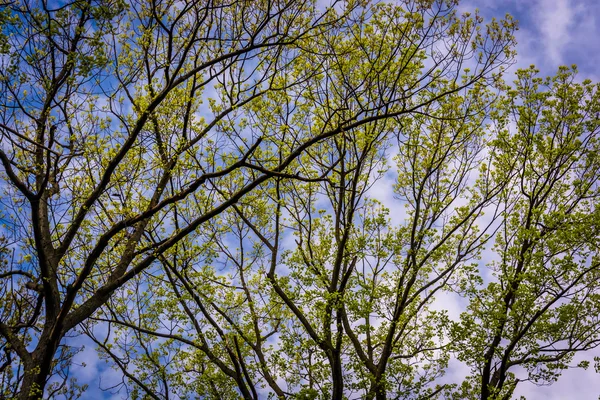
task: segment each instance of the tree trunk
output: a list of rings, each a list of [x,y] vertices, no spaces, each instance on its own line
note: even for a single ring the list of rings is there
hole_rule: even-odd
[[[340,354],[336,352],[333,355],[331,364],[333,385],[332,392],[332,400],[343,400],[343,388],[344,390],[342,367]]]
[[[34,352],[30,363],[24,365],[25,372],[18,396],[18,400],[37,400],[42,399],[47,380],[52,370],[52,363],[58,344],[54,345],[45,343],[39,343]]]
[[[387,394],[381,378],[380,376],[376,376],[374,381],[371,386],[366,398],[370,400],[386,400],[387,398]]]
[[[29,365],[25,366],[25,374],[22,381],[18,396],[18,400],[35,400],[42,399],[47,375],[42,373],[41,368],[35,360]]]

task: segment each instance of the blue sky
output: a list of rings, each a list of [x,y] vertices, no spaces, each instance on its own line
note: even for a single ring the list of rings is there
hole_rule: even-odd
[[[472,0],[460,2],[460,8],[473,9],[478,8],[487,20],[492,17],[501,17],[508,12],[519,21],[519,30],[516,35],[518,43],[517,48],[518,53],[515,68],[522,68],[534,64],[545,74],[554,74],[560,65],[566,65],[577,64],[582,78],[589,78],[595,81],[600,80],[600,39],[600,2],[596,0]]]
[[[509,13],[520,22],[517,34],[517,60],[511,71],[535,64],[544,75],[553,75],[560,65],[578,64],[580,80],[589,78],[596,82],[600,81],[600,0],[462,0],[459,6],[461,10],[473,10],[478,8],[487,21],[492,17],[500,18]],[[596,400],[600,394],[600,378],[591,367],[588,371],[576,369],[565,372],[560,380],[552,386],[541,387],[521,382],[514,397],[523,395],[530,399],[561,399]],[[106,388],[120,381],[120,373],[112,370],[102,361],[98,359],[92,343],[83,338],[77,338],[76,344],[86,344],[86,348],[76,356],[75,362],[79,364],[85,362],[87,366],[82,368],[73,365],[73,369],[81,384],[86,383],[90,386],[83,399],[116,398],[127,398],[124,391],[116,395],[101,391],[99,387]],[[461,369],[459,365],[448,374],[456,376],[461,375]],[[456,303],[455,308],[461,308]]]

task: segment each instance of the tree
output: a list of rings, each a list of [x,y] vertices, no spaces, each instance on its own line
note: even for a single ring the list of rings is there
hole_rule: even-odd
[[[328,67],[294,90],[268,94],[248,107],[248,120],[233,121],[226,127],[235,136],[250,132],[288,133],[288,139],[323,133],[345,121],[364,121],[307,149],[285,172],[279,173],[159,258],[161,266],[126,287],[85,324],[86,331],[121,371],[132,396],[167,397],[170,392],[184,398],[196,395],[211,398],[258,398],[270,393],[278,397],[335,398],[360,393],[368,397],[411,396],[421,392],[434,397],[454,387],[436,384],[450,356],[448,344],[439,342],[449,335],[447,317],[428,308],[436,294],[477,272],[467,261],[476,258],[489,239],[483,228],[478,232],[475,222],[509,183],[494,176],[491,168],[480,167],[486,142],[485,120],[491,115],[495,93],[490,85],[500,81],[490,73],[503,64],[513,25],[492,23],[487,37],[478,35],[479,17],[459,19],[446,2],[432,4],[407,3],[404,8],[382,4],[361,15],[357,23],[310,39],[306,47],[314,50],[307,62]],[[399,148],[397,194],[408,207],[406,226],[390,227],[385,208],[366,198],[370,185],[387,170],[386,156],[391,146]],[[283,160],[288,142],[256,150],[264,160]],[[173,227],[189,219],[195,203],[179,203],[173,218]],[[241,177],[235,173],[213,190],[228,193],[236,189]],[[485,50],[466,72],[460,67],[480,50]],[[148,239],[158,244],[163,240],[159,234]],[[385,108],[387,118],[375,117]],[[425,364],[428,372],[422,375],[419,366]],[[470,182],[479,173],[479,179],[473,186]]]
[[[314,4],[302,1],[172,2],[87,1],[52,5],[45,2],[15,1],[2,8],[1,151],[4,184],[2,201],[7,211],[8,229],[16,256],[2,275],[2,289],[11,296],[3,299],[0,333],[6,358],[2,368],[5,397],[36,398],[59,395],[76,396],[78,389],[67,381],[72,350],[65,339],[120,291],[143,278],[185,244],[202,225],[218,217],[270,179],[298,179],[298,160],[309,148],[344,132],[422,109],[441,98],[490,77],[491,72],[505,62],[503,56],[510,39],[510,27],[493,27],[486,43],[470,23],[454,19],[444,3],[436,4],[438,12],[428,17],[429,3],[410,3],[406,17],[397,10],[394,35],[403,38],[402,45],[377,54],[378,45],[389,38],[376,26],[364,34],[376,36],[361,53],[373,58],[362,82],[349,80],[351,70],[341,60],[351,52],[352,34],[361,34],[361,26],[373,11],[348,1],[339,13],[333,7],[320,14]],[[293,130],[278,120],[270,127],[266,110],[290,95],[306,110],[286,114],[290,118],[308,118],[316,107],[319,125],[312,129]],[[460,84],[454,84],[459,59],[468,58],[470,43],[482,52],[479,67]],[[335,78],[355,105],[327,102],[332,66],[342,74]],[[392,64],[401,67],[372,93],[371,80]],[[437,50],[446,29],[456,41],[443,58]],[[435,63],[428,71],[420,60],[429,55]],[[244,393],[239,367],[236,371],[239,390]],[[47,386],[53,374],[65,376]],[[450,82],[446,87],[434,87],[441,79]]]
[[[5,397],[36,398],[61,394],[76,395],[76,389],[58,381],[47,387],[51,375],[67,372],[71,350],[65,338],[109,300],[115,291],[150,268],[165,252],[275,174],[282,172],[308,147],[338,133],[350,121],[340,121],[337,126],[318,135],[298,137],[276,163],[257,157],[260,149],[286,140],[286,135],[232,135],[226,128],[227,118],[238,119],[241,108],[271,91],[289,91],[323,69],[321,64],[307,65],[301,41],[345,24],[346,14],[356,8],[352,1],[340,15],[331,10],[319,13],[312,2],[288,1],[128,2],[87,0],[54,5],[47,2],[16,1],[2,7],[2,64],[0,82],[3,194],[11,240],[15,241],[16,259],[2,275],[2,290],[12,295],[2,299],[1,343],[7,362],[2,368]],[[173,230],[170,221],[178,202],[193,202],[196,207],[184,224]],[[237,170],[237,186],[227,193],[217,189]],[[149,235],[163,234],[159,243],[150,242]],[[294,81],[286,78],[295,70]],[[383,110],[374,118],[384,118]]]
[[[495,119],[496,136],[491,145],[495,169],[510,183],[498,197],[502,211],[494,247],[497,258],[488,265],[493,275],[492,279],[473,281],[466,290],[470,303],[454,333],[455,347],[459,357],[472,367],[474,374],[466,383],[468,398],[493,399],[509,399],[518,383],[524,381],[545,384],[555,381],[563,370],[569,367],[575,354],[594,348],[600,344],[599,295],[600,261],[598,257],[600,176],[599,137],[600,86],[588,80],[578,84],[574,69],[560,68],[556,76],[543,79],[533,67],[518,72],[514,87],[508,88]],[[517,368],[525,369],[526,374],[515,374]],[[588,368],[588,359],[578,366]]]

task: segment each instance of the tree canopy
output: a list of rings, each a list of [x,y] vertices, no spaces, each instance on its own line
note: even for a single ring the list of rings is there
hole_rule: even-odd
[[[132,399],[208,398],[213,399],[510,399],[520,382],[553,383],[567,367],[589,368],[594,358],[574,364],[574,358],[600,344],[600,141],[600,85],[578,78],[576,67],[560,67],[555,76],[544,77],[533,67],[517,71],[515,82],[505,82],[504,74],[514,61],[514,22],[510,17],[485,23],[478,13],[460,14],[456,0],[335,1],[328,7],[306,0],[161,1],[85,0],[68,1],[15,0],[0,8],[0,219],[0,397],[24,399],[85,397],[87,387],[78,383],[73,368],[77,337],[85,336],[97,344],[97,354],[119,372],[123,380],[113,389]],[[450,315],[441,295],[460,299],[464,305],[461,316]],[[454,382],[447,377],[455,362],[471,371]]]

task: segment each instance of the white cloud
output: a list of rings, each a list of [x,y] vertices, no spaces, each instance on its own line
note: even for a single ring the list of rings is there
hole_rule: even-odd
[[[571,32],[570,26],[574,23],[574,8],[570,0],[542,0],[538,2],[539,28],[544,44],[543,48],[551,62],[558,64],[562,63],[562,54],[565,47],[570,42]]]
[[[540,39],[542,46],[538,49],[544,52],[547,60],[555,66],[567,63],[571,64],[565,59],[564,54],[569,45],[580,39],[580,26],[589,24],[593,19],[593,15],[587,15],[586,8],[582,3],[571,0],[538,0],[537,5],[534,9],[538,22],[538,29],[541,36]]]

